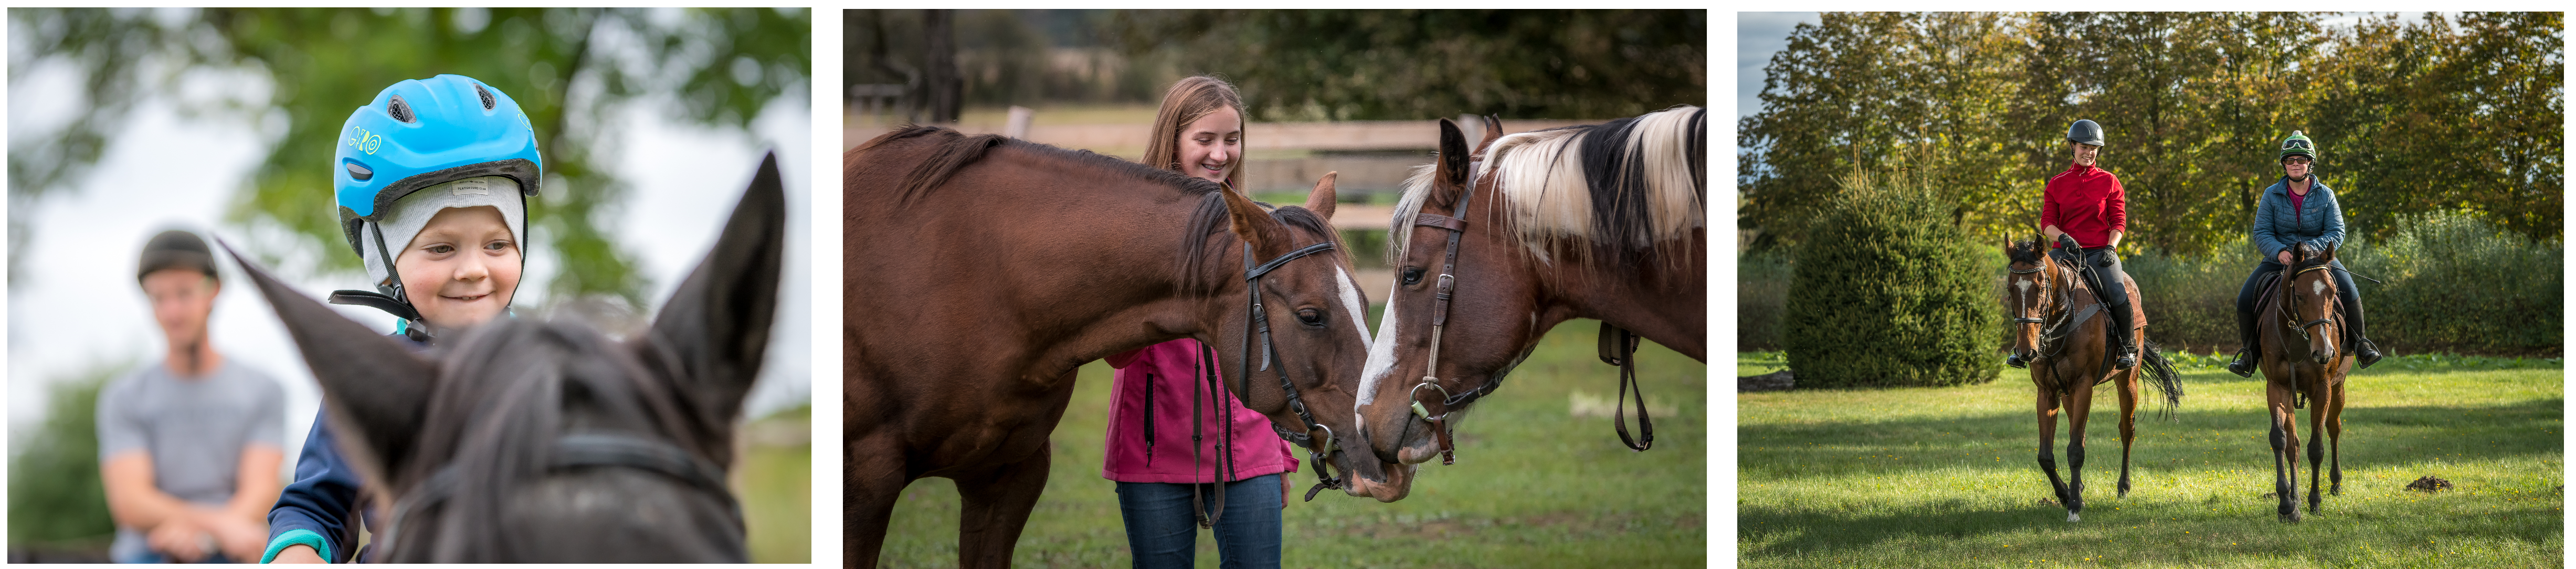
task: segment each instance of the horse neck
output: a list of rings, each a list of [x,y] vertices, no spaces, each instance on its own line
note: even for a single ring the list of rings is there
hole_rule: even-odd
[[[1696,231],[1691,239],[1666,242],[1657,247],[1678,249],[1649,250],[1635,265],[1623,267],[1599,255],[1573,258],[1558,255],[1559,262],[1542,263],[1529,259],[1548,304],[1566,309],[1564,316],[1599,319],[1666,346],[1695,359],[1705,359],[1706,297],[1705,231]]]

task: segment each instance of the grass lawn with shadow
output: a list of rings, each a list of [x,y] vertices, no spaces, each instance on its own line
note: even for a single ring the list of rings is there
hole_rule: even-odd
[[[2173,422],[2157,418],[2155,404],[2142,402],[2132,459],[2133,491],[2125,498],[2115,496],[2120,464],[2115,398],[2107,386],[2098,395],[2088,436],[2084,519],[2069,523],[2036,464],[2037,428],[2027,371],[2008,369],[1998,382],[1967,387],[1791,391],[1739,394],[1739,562],[1742,567],[1974,567],[2015,566],[2330,567],[2560,567],[2563,563],[2563,370],[2504,364],[2451,366],[2394,359],[2350,378],[2342,443],[2343,495],[2325,497],[2323,510],[2296,525],[2277,522],[2261,378],[2243,379],[2214,368],[2185,369],[2186,397]],[[2447,478],[2457,489],[2432,495],[2403,489],[2426,474]],[[1740,374],[1774,371],[1767,354],[1747,353]],[[2062,421],[2057,436],[2059,468],[2068,468],[2063,446],[2069,435]],[[2308,475],[2303,457],[2299,485],[2304,497]],[[2309,437],[2302,409],[2299,436]]]

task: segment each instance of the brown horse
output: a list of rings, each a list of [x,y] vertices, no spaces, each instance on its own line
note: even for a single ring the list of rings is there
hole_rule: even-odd
[[[934,127],[910,127],[878,137],[845,153],[845,565],[874,566],[896,499],[912,480],[933,476],[953,478],[964,499],[959,548],[961,566],[1004,567],[1049,473],[1049,436],[1065,410],[1078,366],[1113,354],[1173,339],[1196,338],[1215,350],[1231,391],[1292,439],[1308,438],[1309,466],[1324,474],[1327,465],[1383,477],[1379,463],[1336,453],[1334,433],[1352,432],[1352,390],[1368,349],[1365,303],[1328,219],[1334,207],[1333,175],[1320,181],[1304,207],[1269,208],[1210,182],[1095,154]],[[1258,283],[1246,279],[1256,264],[1275,263]]]
[[[2306,399],[2316,399],[2316,407],[2309,409],[2310,438],[2307,450],[2311,477],[2307,495],[2309,514],[2319,510],[2322,502],[2317,477],[2325,465],[2319,464],[2331,453],[2331,494],[2340,495],[2339,449],[2345,380],[2356,361],[2342,335],[2345,328],[2334,319],[2338,285],[2332,277],[2337,246],[2330,245],[2320,250],[2304,244],[2294,247],[2293,267],[2264,290],[2256,309],[2270,427],[2269,439],[2275,464],[2279,519],[2286,523],[2303,519],[2296,506],[2299,451],[2295,409]],[[2325,440],[2312,437],[2320,431],[2332,439],[2331,452]]]
[[[2010,264],[2004,291],[2014,324],[2010,363],[2028,366],[2034,386],[2039,436],[2038,464],[2049,479],[2059,503],[2067,509],[2069,522],[2081,521],[2086,432],[2095,387],[2104,382],[2115,382],[2119,409],[2119,433],[2122,449],[2117,495],[2124,497],[2131,489],[2131,453],[2135,437],[2135,419],[2143,370],[2162,394],[2168,412],[2179,404],[2183,393],[2178,374],[2143,333],[2146,323],[2141,302],[2131,302],[2136,329],[2130,336],[2140,343],[2141,364],[2126,370],[2111,370],[2108,337],[2112,321],[2088,280],[2077,273],[2079,264],[2049,253],[2043,240],[2005,243]],[[2067,478],[2060,478],[2053,450],[2058,413],[2063,407],[2069,427]],[[2123,279],[2132,299],[2139,298],[2134,280]]]
[[[1703,109],[1686,106],[1611,122],[1501,136],[1499,122],[1489,118],[1474,156],[1456,124],[1442,119],[1438,159],[1408,180],[1392,221],[1389,259],[1399,272],[1370,353],[1357,410],[1365,428],[1355,434],[1380,461],[1402,464],[1405,470],[1453,449],[1448,434],[1463,411],[1479,397],[1491,393],[1552,327],[1573,318],[1593,318],[1704,361],[1706,319],[1705,118]],[[1410,491],[1408,479],[1353,479],[1360,492],[1386,502],[1401,499]],[[1633,357],[1633,338],[1605,328],[1604,361]],[[1630,443],[1640,451],[1652,442],[1650,425],[1643,443]],[[1630,374],[1623,366],[1622,400]]]

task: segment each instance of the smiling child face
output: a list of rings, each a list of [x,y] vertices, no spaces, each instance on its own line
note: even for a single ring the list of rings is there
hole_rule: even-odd
[[[395,259],[408,298],[432,326],[445,329],[459,329],[486,322],[507,308],[520,279],[523,266],[521,248],[500,213],[493,207],[448,208],[437,213]]]
[[[1241,158],[1242,123],[1240,114],[1230,107],[1216,110],[1185,126],[1179,134],[1179,157],[1184,175],[1224,183],[1228,167]]]

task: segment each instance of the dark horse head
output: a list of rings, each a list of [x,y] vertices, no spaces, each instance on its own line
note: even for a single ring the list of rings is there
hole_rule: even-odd
[[[723,483],[741,403],[760,368],[777,302],[785,221],[784,200],[774,155],[766,159],[707,257],[684,281],[647,331],[619,342],[585,326],[502,318],[475,328],[425,358],[289,288],[248,262],[242,263],[283,321],[321,386],[340,449],[387,508],[374,559],[393,562],[748,562],[742,513]]]
[[[2282,325],[2292,328],[2306,341],[2309,359],[2322,366],[2335,358],[2344,347],[2338,344],[2343,326],[2334,320],[2338,286],[2331,273],[2336,257],[2337,246],[2331,244],[2320,248],[2307,243],[2294,247],[2293,265],[2283,283]],[[2284,356],[2296,353],[2285,349]]]
[[[2010,263],[2004,285],[2007,312],[2012,318],[2011,361],[2023,363],[2034,361],[2040,354],[2042,337],[2047,331],[2043,329],[2048,317],[2062,310],[2063,297],[2073,285],[2066,277],[2066,269],[2047,253],[2048,247],[2044,240],[2035,236],[2032,240],[2018,241],[2007,240],[2005,250]]]

